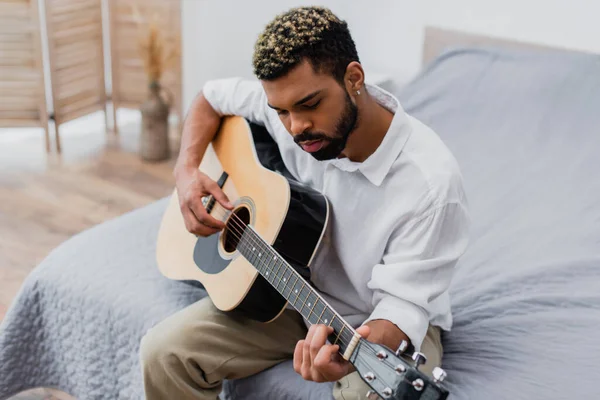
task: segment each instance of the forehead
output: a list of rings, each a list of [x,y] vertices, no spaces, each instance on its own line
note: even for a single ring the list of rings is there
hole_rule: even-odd
[[[276,79],[267,81],[261,81],[270,105],[281,108],[289,107],[299,100],[312,93],[319,90],[325,91],[338,84],[331,75],[326,73],[317,73],[309,62],[305,60],[301,63],[292,69],[285,75]]]

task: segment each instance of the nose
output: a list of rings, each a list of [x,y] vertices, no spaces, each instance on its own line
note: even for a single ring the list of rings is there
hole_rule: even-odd
[[[290,132],[295,136],[300,134],[304,132],[310,128],[311,124],[309,120],[300,116],[297,114],[290,113]]]

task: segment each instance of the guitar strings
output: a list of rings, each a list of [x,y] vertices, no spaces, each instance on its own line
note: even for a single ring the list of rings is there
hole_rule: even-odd
[[[233,216],[237,218],[236,222],[232,217],[232,223],[236,223],[237,233],[239,233],[239,229],[243,229],[241,235],[243,235],[244,231],[248,226],[245,222],[240,219],[235,213],[233,213],[224,208],[225,214],[233,214]],[[338,336],[342,338],[337,340],[346,346],[348,346],[350,342],[354,336],[351,332],[343,330],[339,333],[341,334]],[[365,339],[361,337],[361,342],[367,342],[367,345],[362,347],[367,350],[370,354],[374,355],[378,352],[371,347]],[[382,361],[390,367],[393,368],[396,366],[391,363],[385,359],[380,361]],[[263,246],[260,242],[254,241],[256,246]],[[266,263],[267,267],[273,272],[274,270],[269,267],[270,263]],[[321,322],[319,316],[317,323]],[[310,324],[313,325],[311,321],[307,319]],[[328,307],[325,304],[322,305],[326,308]],[[343,320],[340,322],[347,324]],[[252,241],[252,237],[251,235],[249,237]],[[347,337],[344,339],[343,334]],[[318,297],[316,301],[319,301]],[[350,336],[348,339],[348,334]],[[241,241],[241,237],[239,238]]]
[[[353,338],[353,334],[348,330],[341,329],[335,343],[340,342],[344,345],[347,346]],[[232,219],[232,221],[237,227],[237,233],[239,233],[239,229],[243,229],[241,235],[235,235],[236,232],[232,232],[233,236],[241,240],[241,236],[244,232],[243,231],[248,225],[243,222],[234,212],[233,216],[235,216],[238,221]],[[252,235],[248,235],[249,240],[252,244],[264,249],[264,244],[259,241],[254,239]],[[275,276],[277,277],[277,273],[271,268],[269,262],[266,265],[271,272],[275,272]],[[337,316],[342,324],[347,325],[338,314]],[[301,278],[297,271],[292,269],[292,272],[296,275]],[[322,301],[321,302],[325,310],[329,307]],[[336,316],[335,310],[329,310],[334,313],[332,323]],[[307,321],[312,325],[314,324],[307,317]],[[320,300],[319,297],[315,297],[317,302]],[[319,317],[317,322],[321,322]],[[348,334],[350,336],[348,339]]]
[[[239,235],[239,229],[243,230],[242,231],[238,238],[237,234],[235,237],[241,241],[241,235],[243,235],[244,231],[248,226],[245,222],[240,219],[236,214],[228,210],[223,208],[224,213],[220,217],[231,215],[237,219],[237,221],[232,219],[232,223],[235,223],[237,232]],[[342,330],[338,336],[342,338],[337,340],[347,346],[354,336],[351,332]],[[370,345],[365,346],[367,351],[372,354],[376,354],[377,353]],[[258,246],[263,246],[261,243],[254,240],[254,244]],[[383,360],[388,366],[393,367],[391,363],[388,361]],[[269,267],[268,263],[267,266],[273,273],[274,270]],[[253,240],[252,236],[249,235],[250,240]],[[310,324],[313,325],[311,321],[307,319]],[[344,332],[346,335],[346,339],[344,339]],[[222,209],[222,207],[219,203],[215,203],[218,204]],[[216,212],[220,210],[215,209]],[[327,306],[323,303],[324,307]],[[361,340],[365,339],[361,337]],[[319,316],[318,323],[320,320]],[[350,337],[348,338],[348,334]],[[347,323],[344,324],[347,325]]]
[[[235,223],[236,232],[235,233],[230,229],[235,239],[238,239],[238,245],[241,240],[244,231],[249,225],[244,222],[239,216],[231,211],[224,208],[217,202],[215,204],[223,208],[224,213],[220,215],[216,215],[220,218],[231,216],[232,225]],[[350,331],[346,331],[342,329],[338,336],[338,341],[345,345],[347,347],[354,336]],[[265,246],[253,238],[252,235],[248,235],[249,239],[254,241],[255,246],[263,247],[263,251]],[[366,347],[367,351],[372,354],[378,353],[369,345],[363,347]],[[383,361],[391,367],[394,367],[390,362],[384,359]],[[272,273],[274,270],[269,267],[269,263],[265,264]],[[342,320],[341,322],[345,325],[349,325]],[[311,321],[307,319],[310,324],[313,325]],[[215,208],[215,212],[220,211]],[[365,339],[361,337],[361,342]],[[324,303],[323,307],[327,307]],[[346,337],[344,340],[344,333]],[[318,297],[316,301],[319,301]],[[319,316],[318,323],[320,318]]]
[[[245,229],[249,226],[234,213],[233,214],[230,210],[224,209],[224,214],[217,216],[221,218],[230,215],[232,215],[231,221],[236,229],[235,232],[231,229],[230,230],[235,239],[238,239],[238,243],[234,245],[237,246],[241,240]],[[336,343],[341,342],[344,346],[348,346],[354,336],[351,331],[343,329],[339,333]],[[259,247],[263,247],[264,251],[264,245],[253,238],[251,234],[247,236],[253,242],[252,244]],[[350,327],[343,319],[340,322],[344,325]],[[268,262],[266,265],[271,272],[275,272],[270,267]],[[307,318],[307,321],[312,325],[314,324]],[[296,270],[292,271],[299,276]],[[324,307],[327,308],[326,304],[322,302]],[[331,322],[332,323],[335,318],[335,314]],[[215,212],[220,210],[215,209]],[[320,301],[317,296],[317,301]],[[331,311],[335,313],[332,309]]]
[[[244,229],[249,226],[234,213],[224,208],[225,214],[221,215],[220,218],[228,214],[233,214],[231,220],[233,225],[235,224],[234,228],[236,228],[235,232],[230,229],[234,238],[238,239],[238,245],[241,240],[241,237],[244,233]],[[339,342],[345,346],[348,346],[354,336],[353,331],[342,328],[335,343]],[[264,245],[253,238],[251,234],[247,236],[252,243],[254,245],[264,249]],[[336,317],[339,317],[341,323],[347,328],[351,328],[332,308],[331,310],[334,314],[331,324]],[[321,302],[324,308],[328,308],[326,304],[317,297],[316,300]],[[267,262],[266,266],[272,273],[274,271]],[[301,277],[298,272],[292,269],[293,273],[300,277]],[[307,318],[307,321],[312,325],[314,324]],[[233,219],[234,216],[237,220]],[[320,322],[320,318],[318,322]]]
[[[221,218],[226,217],[232,215],[231,222],[235,223],[236,233],[240,235],[234,235],[235,238],[239,239],[238,242],[241,241],[241,237],[244,233],[244,230],[249,227],[239,216],[231,211],[224,208],[218,203],[215,204],[223,208],[224,213],[220,216],[216,215]],[[354,336],[350,331],[341,330],[337,340],[347,347]],[[361,347],[366,348],[366,350],[373,355],[377,353],[369,344]],[[254,241],[255,246],[263,247],[264,251],[264,245],[257,241],[253,239],[251,235],[248,235],[249,239]],[[385,360],[381,360],[390,367],[394,367],[390,362],[384,359]],[[265,264],[271,272],[275,271],[269,267],[269,263]],[[367,341],[361,337],[360,341]],[[215,208],[214,210],[215,212],[220,211]],[[313,325],[311,321],[307,319],[310,324]],[[346,334],[346,338],[344,340],[344,333]],[[319,317],[317,322],[320,322],[320,317]],[[347,325],[343,320],[341,322]],[[324,303],[323,307],[327,307]],[[319,301],[318,297],[316,301]],[[236,220],[233,219],[234,216]],[[298,273],[294,271],[296,274]],[[348,338],[348,334],[350,337]]]

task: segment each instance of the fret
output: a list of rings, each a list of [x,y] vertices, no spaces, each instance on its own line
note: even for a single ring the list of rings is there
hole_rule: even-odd
[[[243,235],[243,239],[245,239],[246,246],[247,248],[248,254],[251,258],[252,257],[256,254],[254,252],[256,248],[256,244],[254,240],[250,231],[245,231]]]
[[[318,324],[322,324],[322,316],[325,312],[327,310],[327,306],[326,305],[322,299],[317,299],[317,303],[318,303],[314,310],[313,315],[315,317],[315,321],[314,323]]]
[[[305,298],[302,305],[298,310],[303,316],[302,311],[302,310],[306,302],[308,297],[306,298]],[[302,295],[302,292],[305,286],[305,283],[303,282],[302,288],[301,288],[298,296]],[[310,295],[310,290],[309,293]]]
[[[324,313],[327,308],[324,303],[323,305],[323,310],[320,314],[317,320],[317,323],[320,323],[321,321],[321,319]]]
[[[310,323],[310,316],[314,308],[318,302],[318,300],[315,300],[312,306],[309,311],[308,316],[307,314],[307,319]],[[309,305],[310,307],[310,304]]]
[[[274,275],[277,279],[278,277],[278,273],[281,268],[281,266],[284,264],[281,261],[276,259],[277,269],[274,273]],[[278,284],[279,282],[275,284],[274,286],[279,292]]]
[[[334,332],[328,336],[328,340],[333,344],[336,344],[340,346],[340,352],[343,353],[347,347],[349,343],[345,342],[349,339],[345,339],[343,335],[345,329],[349,329],[347,325],[341,320],[337,316],[333,315],[331,325],[334,329]]]
[[[253,252],[254,256],[253,259],[253,263],[256,269],[260,272],[265,272],[265,270],[263,267],[264,260],[264,256],[263,251],[258,245],[254,244],[253,247]]]
[[[299,299],[300,294],[305,283],[302,279],[299,283],[301,283],[302,284],[299,289],[295,284],[294,289],[294,291],[296,295],[296,297],[292,304],[293,304],[295,308],[299,311],[297,303]]]
[[[316,295],[314,299],[310,296],[314,294],[312,291],[310,291],[307,297],[307,307],[309,307],[309,308],[315,303],[316,297]],[[306,318],[310,323],[310,308],[309,311],[307,315],[306,314]]]
[[[276,268],[275,268],[277,264],[277,257],[274,255],[269,254],[269,271],[270,281],[273,286],[276,281]]]
[[[266,276],[271,284],[273,284],[275,278],[274,271],[274,264],[272,259],[269,254],[267,257],[268,262],[267,263],[267,270],[265,273]]]
[[[241,253],[247,258],[249,255],[247,249],[247,237],[243,234],[238,244],[237,248],[242,250]]]
[[[331,325],[334,329],[334,330],[336,329],[333,323],[334,323],[335,318],[336,318],[335,314],[333,315],[332,316],[330,323],[330,327]]]
[[[300,278],[300,276],[298,275],[296,275],[296,279],[290,290],[290,297],[287,299],[289,300],[291,299],[292,293],[298,293],[297,284]],[[291,302],[292,305],[295,305],[294,302]]]
[[[259,244],[256,244],[256,248],[254,252],[255,254],[255,264],[257,265],[257,269],[260,271],[262,269],[264,273],[265,269],[263,268],[262,268],[264,261],[264,249],[261,248]]]
[[[294,271],[290,269],[286,269],[284,272],[283,277],[284,286],[281,292],[284,297],[284,298],[288,299],[289,294],[291,294],[291,289],[289,286],[289,282],[290,282],[293,275],[294,275]],[[286,294],[286,290],[290,291],[288,292],[290,293]],[[289,273],[289,276],[286,276],[286,273]]]
[[[265,272],[264,273],[265,277],[272,283],[272,269],[271,264],[272,260],[271,257],[268,257],[266,267],[267,267]]]
[[[246,241],[246,246],[247,244],[246,250],[247,248],[247,254],[246,258],[254,265],[255,261],[255,258],[256,254],[254,253],[255,247],[255,246],[249,238],[247,238]]]
[[[264,248],[263,246],[260,246],[260,250],[258,253],[259,263],[259,268],[256,268],[260,271],[264,273],[262,274],[266,274],[266,272],[270,272],[269,269],[270,258],[269,255],[269,250]],[[258,251],[258,247],[257,250]]]
[[[332,326],[331,325],[335,316],[332,310],[328,308],[326,308],[326,311],[328,312],[324,312],[324,314],[322,320],[323,323],[328,326]]]
[[[277,280],[277,276],[275,268],[275,266],[277,263],[269,254],[268,259],[268,263],[269,269],[268,274],[270,283],[275,287]]]
[[[286,267],[285,263],[280,260],[279,263],[279,264],[283,266],[281,276],[279,279],[279,283],[277,285],[277,290],[281,293],[283,292],[286,286],[285,282],[288,280],[284,281],[285,275],[288,270],[291,268]]]
[[[345,327],[345,325],[342,325],[342,327],[339,331],[333,344],[336,344]]]

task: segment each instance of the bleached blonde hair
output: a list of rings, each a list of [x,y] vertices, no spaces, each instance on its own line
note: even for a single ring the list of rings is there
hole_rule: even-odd
[[[316,7],[298,7],[276,16],[265,28],[259,36],[254,48],[253,63],[254,74],[261,80],[272,80],[284,75],[304,59],[308,60],[317,72],[330,72],[338,82],[343,83],[343,78],[348,64],[353,61],[360,61],[346,22],[340,19],[327,8]]]

